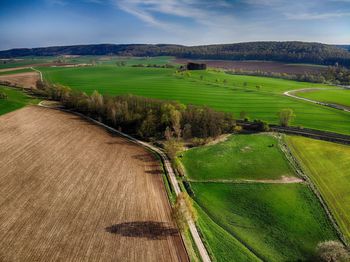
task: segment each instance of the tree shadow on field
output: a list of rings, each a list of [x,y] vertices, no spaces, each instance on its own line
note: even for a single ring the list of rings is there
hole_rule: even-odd
[[[112,234],[121,235],[127,237],[148,238],[146,239],[156,240],[163,239],[169,236],[173,236],[178,234],[177,228],[170,227],[167,223],[163,222],[147,221],[135,221],[133,222],[126,222],[118,224],[113,225],[105,228],[106,231]]]
[[[155,160],[153,156],[149,154],[139,154],[137,155],[136,155],[131,156],[135,159],[145,162],[154,162]]]
[[[150,174],[156,175],[160,175],[163,174],[163,170],[159,169],[155,169],[153,170],[149,170],[145,171],[145,173]]]

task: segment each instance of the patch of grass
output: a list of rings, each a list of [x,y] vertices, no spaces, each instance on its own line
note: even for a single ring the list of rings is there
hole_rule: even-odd
[[[40,68],[44,73],[44,77],[51,82],[63,84],[77,90],[85,91],[90,94],[95,90],[110,95],[131,94],[160,99],[175,100],[185,104],[206,105],[220,111],[230,112],[238,116],[241,111],[245,111],[251,119],[259,119],[274,123],[278,122],[277,114],[281,109],[290,108],[294,110],[296,118],[293,124],[318,129],[350,134],[350,115],[342,111],[317,105],[287,97],[282,94],[284,90],[312,87],[325,86],[264,77],[229,75],[224,73],[209,70],[192,72],[190,76],[175,75],[175,69],[119,67],[115,66],[100,65],[100,66],[80,68]],[[259,90],[255,89],[257,84],[262,86]],[[202,74],[204,80],[199,80]],[[227,78],[227,84],[222,83]],[[248,87],[243,87],[246,81]]]
[[[198,214],[197,224],[204,239],[206,247],[210,255],[214,260],[219,262],[222,261],[232,262],[235,261],[239,262],[242,261],[262,261],[257,257],[255,255],[233,236],[226,231],[218,225],[203,211],[199,205],[194,202],[194,204]]]
[[[288,136],[286,140],[290,146],[292,151],[300,162],[310,178],[316,186],[325,200],[346,238],[350,243],[350,192],[349,188],[350,184],[350,146],[343,145],[296,136]]]
[[[295,176],[283,153],[279,147],[277,139],[270,135],[260,135],[232,135],[225,141],[214,145],[195,148],[185,151],[181,160],[189,177],[196,180],[233,179],[278,179],[282,176]]]
[[[206,227],[209,233],[204,234],[211,242],[209,246],[213,247],[213,252],[228,239],[227,233],[233,238],[238,239],[252,250],[258,256],[266,261],[294,261],[310,259],[317,244],[321,241],[337,239],[336,235],[323,210],[317,199],[305,184],[236,184],[214,183],[201,183],[197,182],[191,184],[196,196],[195,200],[211,219],[225,231],[223,231],[211,226]],[[222,252],[218,251],[217,256],[221,256],[228,261],[237,254],[235,248],[226,249]],[[217,230],[222,235],[217,235]]]
[[[34,104],[39,102],[37,101],[39,100],[28,97],[27,95],[20,91],[13,88],[9,88],[4,86],[0,86],[0,91],[8,95],[7,99],[0,99],[0,115],[2,115],[12,111],[16,110],[25,106],[29,104]]]
[[[340,89],[331,89],[327,90],[316,90],[305,92],[300,92],[296,93],[296,95],[313,100],[322,102],[335,104],[342,105],[349,107],[350,107],[350,90]]]

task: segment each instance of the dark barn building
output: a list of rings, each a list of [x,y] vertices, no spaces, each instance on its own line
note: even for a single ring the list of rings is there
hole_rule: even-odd
[[[202,63],[198,63],[188,62],[186,68],[187,66],[187,70],[206,70],[207,66],[206,64]]]

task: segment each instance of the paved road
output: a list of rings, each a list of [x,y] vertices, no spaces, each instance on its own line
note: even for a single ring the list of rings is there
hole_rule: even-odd
[[[302,91],[319,90],[329,90],[329,88],[309,88],[305,89],[300,89],[287,91],[283,93],[284,95],[297,99],[305,101],[312,103],[321,105],[333,108],[347,112],[349,112],[350,114],[350,110],[347,108],[343,106],[334,104],[326,103],[302,97],[297,96],[292,93],[294,93]],[[345,89],[343,88],[332,88],[335,89]]]
[[[95,123],[96,124],[102,126],[110,131],[118,134],[137,144],[138,144],[154,152],[160,156],[162,160],[173,188],[177,196],[182,192],[180,188],[170,161],[166,154],[158,148],[148,143],[139,140],[131,136],[117,130],[82,114],[74,112],[60,108],[55,108],[57,109],[65,111],[76,114]],[[204,245],[197,229],[193,220],[188,221],[190,231],[200,254],[201,258],[203,262],[210,262],[211,260],[209,255]],[[39,106],[50,108],[53,108],[46,105],[40,101]]]

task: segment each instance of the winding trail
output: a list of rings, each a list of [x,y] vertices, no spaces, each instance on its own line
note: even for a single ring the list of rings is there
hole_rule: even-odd
[[[136,144],[140,145],[145,148],[153,152],[158,155],[161,159],[165,168],[171,183],[177,197],[181,192],[182,192],[180,188],[170,161],[166,154],[160,149],[148,143],[139,140],[131,136],[119,131],[96,120],[86,116],[80,113],[64,109],[60,107],[53,107],[49,105],[45,105],[45,101],[41,101],[38,105],[42,107],[59,110],[75,114],[92,122],[98,125],[103,127],[109,131],[117,134],[123,137]],[[193,220],[188,221],[190,231],[194,241],[196,245],[200,255],[203,262],[210,262],[211,260],[197,229]]]
[[[283,95],[294,98],[295,99],[301,100],[316,104],[329,107],[340,110],[350,113],[350,111],[347,107],[340,105],[330,103],[326,103],[310,99],[301,97],[294,95],[294,93],[305,91],[320,90],[330,90],[330,88],[305,88],[307,89],[302,89],[290,90],[283,93]],[[335,90],[339,89],[340,90],[344,88],[332,88],[333,90],[336,89]]]
[[[30,69],[38,73],[39,73],[40,77],[40,80],[43,81],[43,79],[42,72],[38,70],[33,67],[30,67]]]

